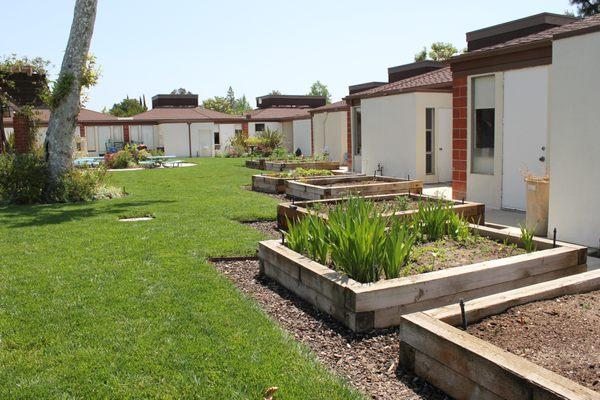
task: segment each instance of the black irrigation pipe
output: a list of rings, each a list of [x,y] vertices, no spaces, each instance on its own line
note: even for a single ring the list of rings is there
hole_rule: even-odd
[[[465,304],[463,300],[464,299],[460,299],[459,303],[461,311],[462,327],[462,329],[466,331],[468,326],[466,314],[465,309]]]
[[[241,261],[255,261],[259,259],[260,258],[257,255],[253,256],[243,256],[221,257],[212,257],[208,258],[208,261],[212,263],[228,262]]]
[[[553,230],[553,248],[556,248],[557,229],[556,226]]]

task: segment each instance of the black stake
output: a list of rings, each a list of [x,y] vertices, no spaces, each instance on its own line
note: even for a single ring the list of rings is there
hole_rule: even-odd
[[[463,197],[462,200],[462,204],[466,203],[465,202],[465,197]]]
[[[557,231],[556,226],[553,230],[553,248],[556,248],[556,243]]]
[[[285,232],[282,230],[280,230],[281,238],[281,244],[284,245],[285,243]]]
[[[462,329],[466,331],[468,326],[467,321],[465,309],[465,305],[463,299],[460,299],[459,303],[461,311],[462,325]]]

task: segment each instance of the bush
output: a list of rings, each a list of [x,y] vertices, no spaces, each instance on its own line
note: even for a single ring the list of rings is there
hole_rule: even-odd
[[[131,152],[127,149],[123,149],[116,153],[106,154],[104,157],[104,163],[107,168],[112,169],[121,169],[128,168],[130,165],[135,164],[135,160]]]
[[[59,184],[55,186],[52,192],[53,201],[58,202],[74,202],[91,201],[95,199],[100,187],[104,186],[104,182],[106,177],[106,168],[100,168],[96,170],[86,169],[71,169],[65,173],[61,179]]]
[[[49,179],[45,161],[40,155],[34,154],[5,154],[0,156],[0,198],[5,202],[16,204],[31,204],[45,202],[47,195],[47,190],[49,183]]]

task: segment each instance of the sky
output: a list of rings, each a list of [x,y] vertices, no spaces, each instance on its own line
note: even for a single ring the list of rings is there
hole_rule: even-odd
[[[327,85],[335,101],[347,95],[349,85],[372,81],[387,81],[387,67],[409,63],[423,46],[439,41],[450,42],[460,49],[466,47],[465,32],[546,11],[560,13],[571,8],[568,0],[431,0],[427,1],[383,0],[306,0],[302,1],[262,0],[247,1],[227,0],[98,0],[98,9],[91,50],[98,60],[102,73],[99,83],[91,90],[86,107],[99,111],[128,96],[136,98],[144,94],[149,102],[153,95],[184,87],[204,99],[218,95],[223,97],[230,85],[238,96],[245,94],[254,107],[256,97],[277,89],[284,94],[306,94],[314,81],[319,80]],[[52,62],[51,79],[56,77],[66,45],[73,14],[74,0],[0,0],[2,19],[0,26],[0,55],[39,56]]]

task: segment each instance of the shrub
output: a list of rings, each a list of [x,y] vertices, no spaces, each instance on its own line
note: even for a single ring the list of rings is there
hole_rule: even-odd
[[[110,154],[106,154],[104,157],[104,163],[107,168],[112,169],[121,169],[126,168],[135,163],[135,159],[129,150],[123,149],[116,153]]]
[[[415,234],[411,231],[408,225],[402,222],[396,217],[391,225],[384,243],[381,255],[381,262],[383,271],[387,280],[397,278],[406,274],[402,272],[402,268],[408,264],[416,238]]]
[[[0,198],[5,202],[16,204],[29,204],[45,202],[49,183],[49,178],[44,158],[38,154],[5,154],[0,156]]]
[[[138,151],[137,156],[137,161],[145,161],[149,159],[152,155],[151,154],[148,150],[144,149],[142,149]]]
[[[81,169],[71,168],[61,178],[58,183],[52,183],[49,177],[46,162],[41,154],[26,154],[22,155],[12,154],[0,155],[0,200],[13,204],[35,204],[44,203],[89,201],[98,198],[98,192],[109,193],[113,197],[117,197],[119,191],[108,187],[104,184],[106,176],[106,170],[102,168],[94,170],[85,168]]]
[[[297,168],[297,169],[289,171],[277,173],[271,175],[282,178],[295,178],[304,177],[325,176],[330,176],[334,173],[330,170],[315,169],[311,169]]]
[[[280,148],[283,142],[283,135],[277,130],[271,130],[268,128],[263,131],[257,133],[257,136],[260,140],[259,148],[260,152],[264,155],[270,155],[275,149]]]
[[[94,170],[85,168],[83,169],[71,169],[64,174],[61,179],[59,184],[54,187],[51,194],[54,202],[78,202],[94,200],[99,188],[103,186],[106,176],[106,168],[101,168]]]

